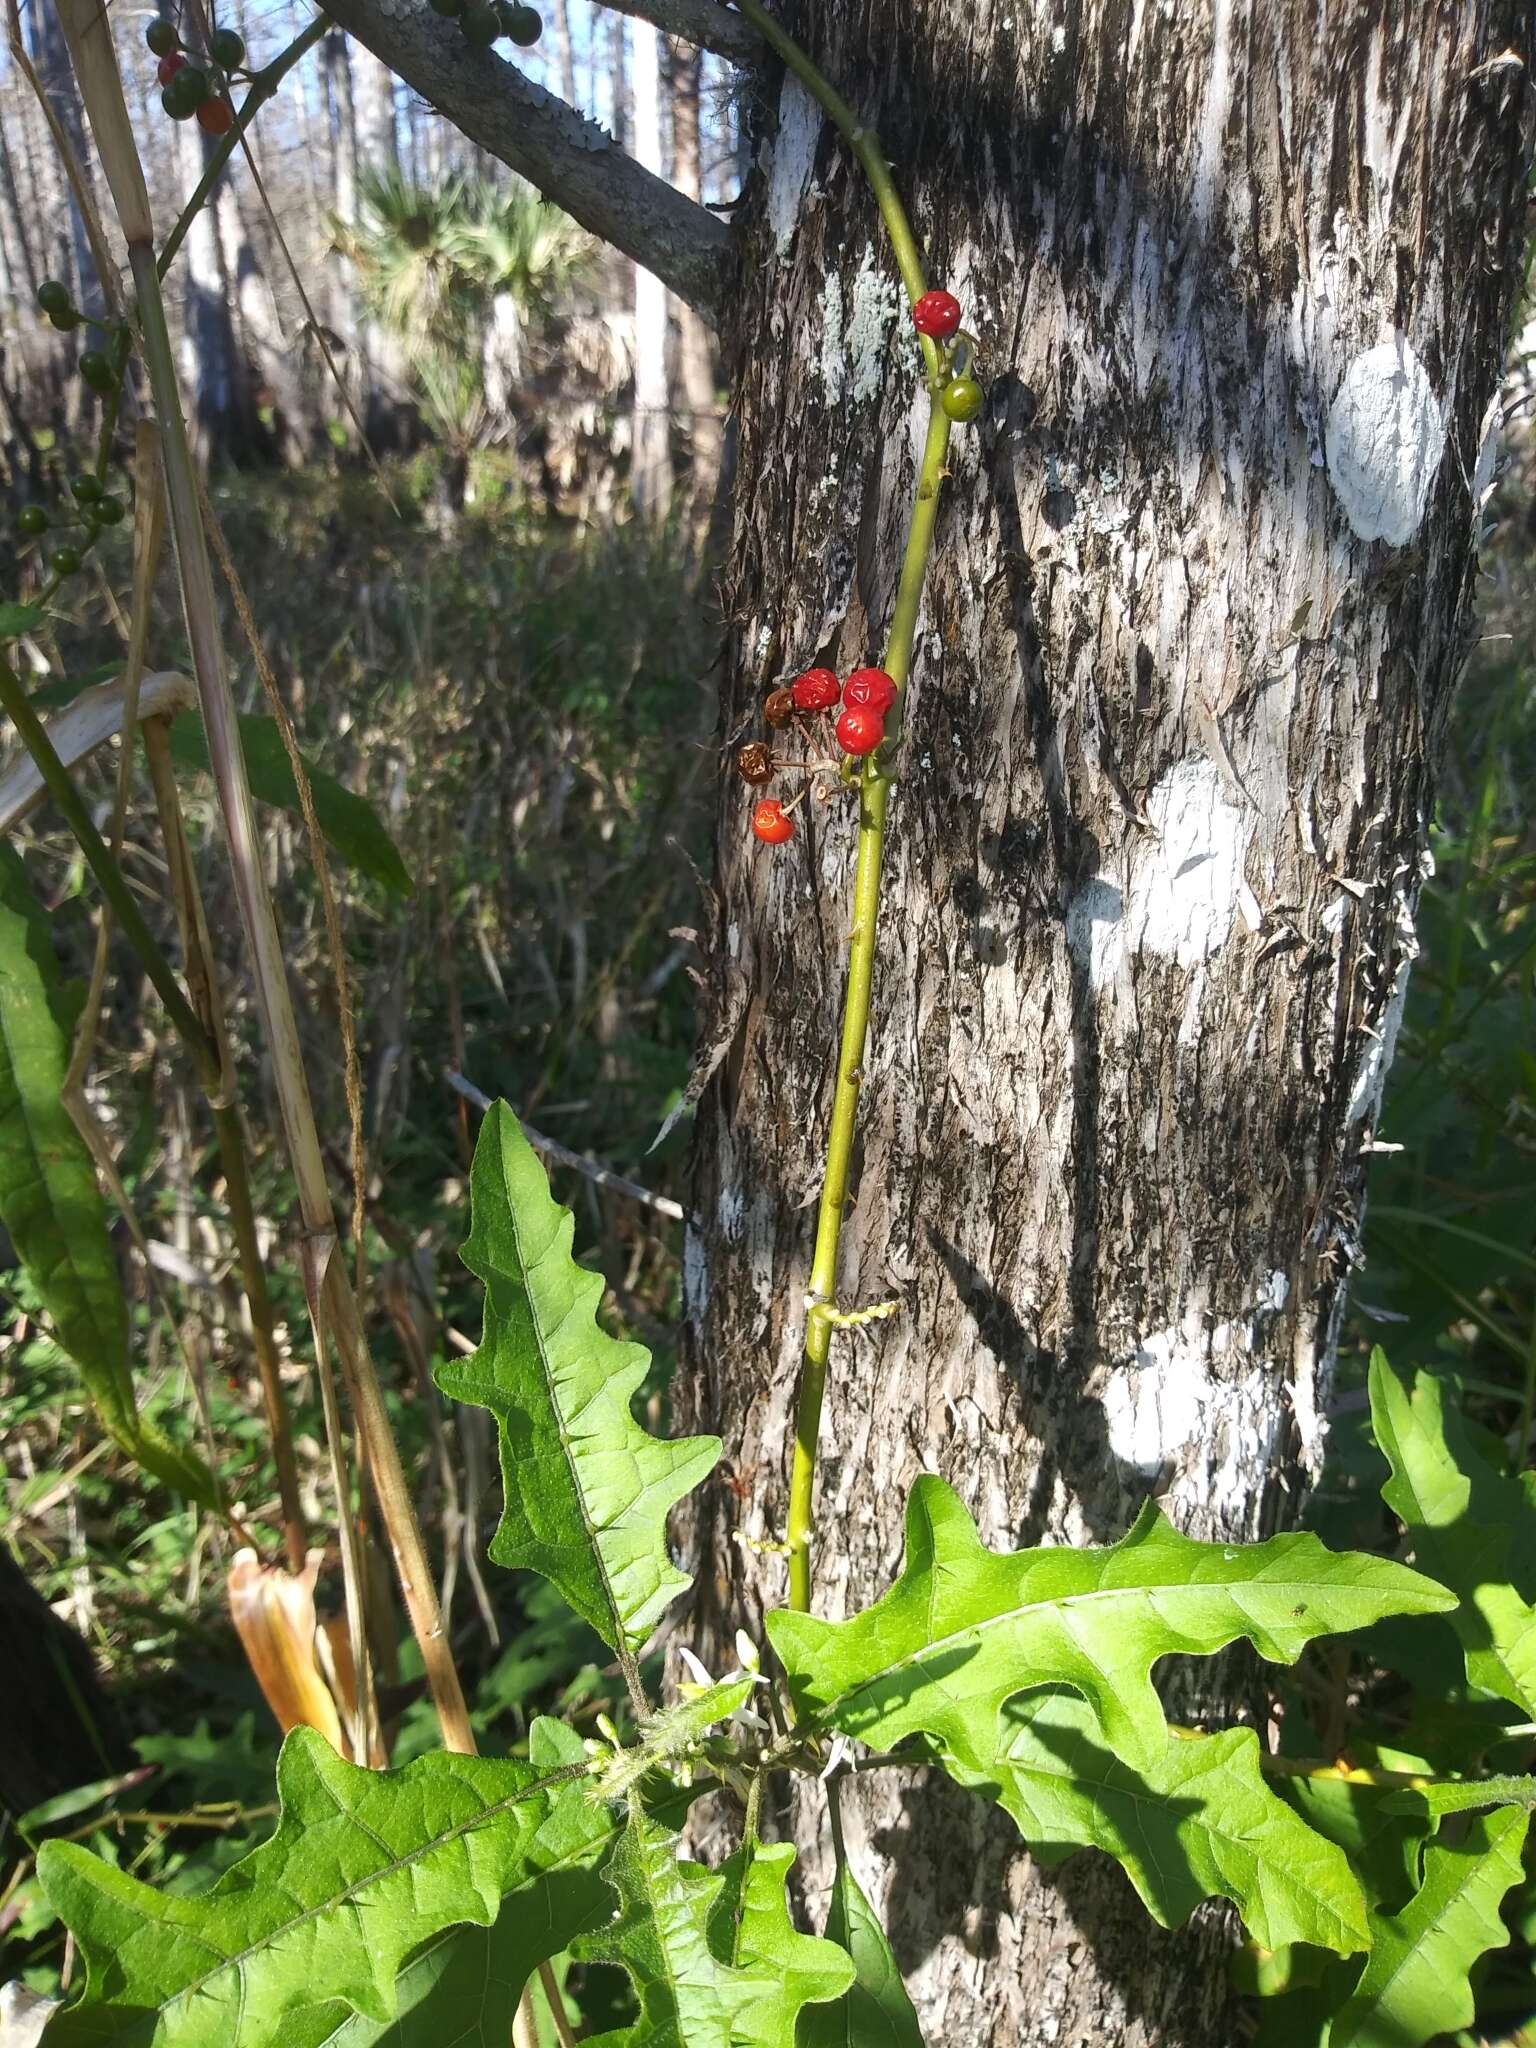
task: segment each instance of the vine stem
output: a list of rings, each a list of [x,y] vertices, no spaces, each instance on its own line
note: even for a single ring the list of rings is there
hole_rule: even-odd
[[[896,779],[890,759],[902,719],[920,604],[933,543],[939,496],[946,469],[951,423],[938,400],[943,359],[934,341],[922,336],[930,409],[914,504],[884,662],[899,692],[888,721],[888,738],[864,763],[859,775],[859,819],[853,897],[854,915],[825,1172],[819,1201],[798,1401],[787,1529],[791,1609],[810,1609],[817,1450],[836,1312],[837,1263],[868,1033],[881,900],[884,842],[889,799]],[[920,251],[875,133],[864,125],[796,43],[756,0],[736,0],[739,8],[821,106],[845,139],[871,185],[909,301],[915,303],[927,289]]]

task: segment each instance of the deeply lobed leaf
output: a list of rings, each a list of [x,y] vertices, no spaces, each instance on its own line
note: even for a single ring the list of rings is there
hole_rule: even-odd
[[[190,1897],[156,1891],[68,1842],[45,1844],[38,1865],[48,1895],[74,1934],[86,1967],[85,1994],[47,2029],[46,2048],[274,2048],[321,2048],[354,2012],[373,2022],[393,2019],[402,1962],[450,1927],[495,1922],[509,1893],[522,1897],[523,1955],[533,1964],[559,1951],[595,1908],[596,1869],[613,1840],[613,1821],[574,1778],[553,1781],[546,1766],[433,1753],[396,1772],[372,1772],[343,1762],[314,1730],[297,1729],[287,1737],[278,1764],[279,1824],[269,1840],[226,1872],[208,1892]]]
[[[1207,1655],[1242,1637],[1274,1661],[1292,1662],[1314,1637],[1362,1627],[1388,1614],[1444,1611],[1454,1597],[1404,1566],[1361,1554],[1328,1552],[1311,1534],[1284,1534],[1250,1547],[1201,1543],[1180,1535],[1150,1502],[1123,1541],[1107,1549],[1050,1548],[998,1555],[984,1546],[963,1504],[945,1482],[927,1475],[915,1483],[908,1503],[906,1560],[900,1578],[872,1608],[840,1624],[788,1611],[770,1615],[767,1629],[786,1671],[800,1718],[887,1747],[923,1731],[980,1770],[999,1753],[998,1714],[1007,1698],[1032,1687],[1069,1685],[1089,1701],[1110,1744],[1129,1764],[1152,1765],[1164,1751],[1168,1728],[1150,1676],[1158,1659],[1171,1654]]]
[[[640,1645],[671,1599],[690,1582],[667,1557],[666,1514],[716,1463],[721,1445],[713,1436],[659,1441],[634,1422],[629,1403],[649,1364],[643,1347],[611,1338],[595,1321],[604,1282],[572,1258],[573,1216],[552,1200],[544,1170],[508,1105],[499,1102],[487,1113],[476,1147],[472,1171],[472,1228],[461,1256],[486,1289],[483,1343],[472,1356],[439,1368],[438,1383],[453,1397],[489,1408],[498,1420],[505,1505],[489,1554],[502,1564],[529,1568],[547,1577],[611,1647]]]
[[[1531,1816],[1524,1809],[1510,1808],[1476,1817],[1465,1835],[1453,1845],[1432,1844],[1425,1852],[1423,1882],[1413,1899],[1396,1916],[1372,1916],[1373,1948],[1353,1993],[1331,2021],[1326,2048],[1416,2048],[1472,2022],[1476,2008],[1468,1973],[1480,1956],[1510,1939],[1499,1913],[1503,1897],[1522,1877],[1522,1848]]]
[[[839,1997],[853,1980],[849,1956],[829,1941],[798,1933],[790,1923],[784,1884],[795,1853],[790,1845],[743,1847],[715,1873],[677,1858],[679,1838],[635,1806],[604,1873],[618,1897],[618,1912],[609,1926],[572,1944],[578,1960],[620,1964],[632,1978],[642,2014],[635,2026],[602,2036],[592,2048],[786,2048],[796,2040],[797,2015],[810,2006]]]
[[[1101,1848],[1122,1863],[1149,1911],[1164,1926],[1180,1926],[1203,1899],[1223,1895],[1235,1903],[1251,1936],[1268,1950],[1299,1941],[1347,1955],[1370,1946],[1365,1901],[1344,1851],[1315,1832],[1264,1782],[1257,1737],[1251,1729],[1235,1728],[1210,1736],[1165,1735],[1162,1749],[1136,1770],[1105,1749],[1092,1708],[1074,1694],[1032,1693],[1010,1702],[1003,1715],[1001,1752],[982,1772],[957,1770],[962,1779],[996,1775],[1001,1803],[1013,1817],[1037,1858],[1051,1866],[1082,1845]]]
[[[1382,1495],[1403,1522],[1418,1562],[1460,1597],[1452,1623],[1462,1641],[1469,1681],[1536,1716],[1536,1605],[1524,1595],[1536,1591],[1536,1503],[1524,1482],[1501,1475],[1475,1450],[1458,1413],[1444,1406],[1442,1384],[1431,1375],[1418,1373],[1411,1391],[1378,1348],[1372,1355],[1369,1377],[1372,1422],[1379,1446],[1393,1469]]]

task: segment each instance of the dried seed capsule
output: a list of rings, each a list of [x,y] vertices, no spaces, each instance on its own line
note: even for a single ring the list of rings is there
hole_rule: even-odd
[[[737,771],[745,782],[753,786],[760,786],[772,780],[773,769],[768,747],[762,742],[753,741],[743,745],[736,754]]]
[[[788,687],[772,690],[764,702],[764,714],[767,724],[773,729],[781,729],[789,723],[795,710],[793,694]]]

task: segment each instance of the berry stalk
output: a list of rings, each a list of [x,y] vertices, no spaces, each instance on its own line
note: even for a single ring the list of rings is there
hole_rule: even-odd
[[[888,804],[894,782],[883,746],[864,760],[859,779],[860,807],[854,887],[854,915],[825,1174],[819,1204],[798,1404],[787,1530],[791,1608],[810,1610],[817,1449],[834,1321],[838,1255],[869,1024],[882,885],[883,854]],[[952,422],[940,404],[931,400],[928,428],[883,668],[899,686],[887,730],[899,729],[921,598],[930,556]]]
[[[959,305],[948,292],[929,293],[920,250],[877,139],[759,0],[737,0],[737,6],[808,90],[847,141],[874,193],[911,306],[927,373],[930,408],[926,438],[884,663],[897,688],[882,740],[857,767],[860,806],[854,886],[854,916],[825,1173],[819,1202],[797,1415],[787,1528],[791,1608],[810,1610],[817,1449],[833,1328],[839,1327],[836,1294],[837,1264],[868,1031],[881,895],[885,825],[893,778],[890,742],[899,735],[920,604],[931,550],[952,422],[942,398],[951,371],[941,342],[958,327]]]

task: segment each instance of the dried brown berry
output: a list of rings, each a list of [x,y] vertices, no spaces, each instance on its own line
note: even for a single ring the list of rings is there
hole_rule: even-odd
[[[772,780],[773,769],[769,749],[764,743],[755,741],[743,745],[737,753],[736,762],[738,772],[746,783],[753,786],[760,786]]]
[[[781,729],[789,723],[795,711],[793,692],[787,688],[773,690],[767,697],[764,704],[764,716],[770,728]]]

